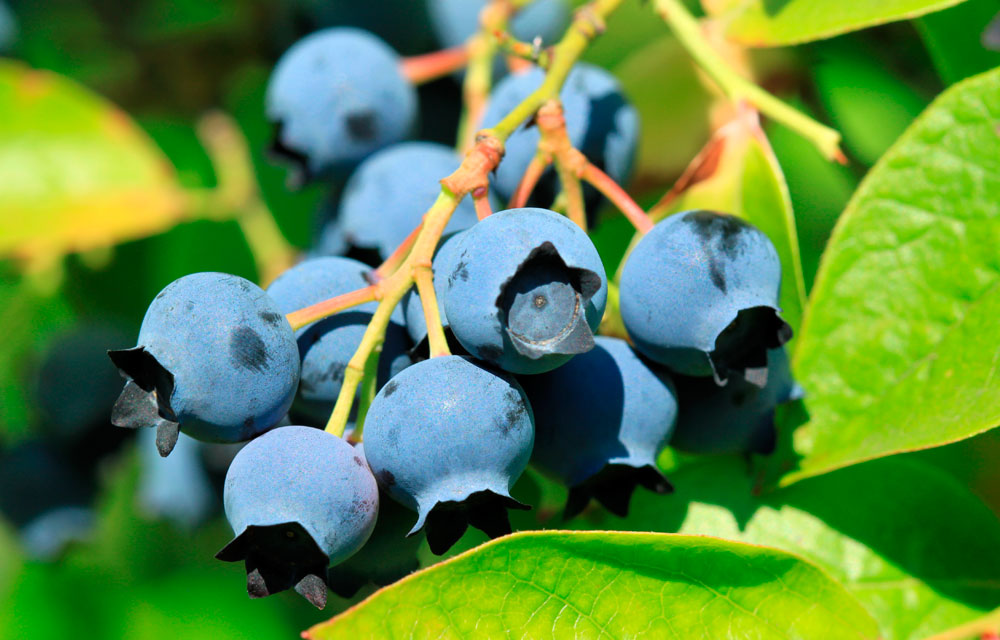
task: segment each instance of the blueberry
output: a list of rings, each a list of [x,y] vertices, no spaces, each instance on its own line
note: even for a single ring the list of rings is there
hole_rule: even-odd
[[[263,597],[292,587],[317,607],[326,606],[326,568],[345,560],[361,548],[374,529],[379,504],[377,484],[363,458],[345,441],[322,430],[300,426],[288,426],[275,429],[250,443],[237,454],[226,476],[224,496],[225,512],[236,537],[215,556],[224,561],[244,561],[247,573],[247,588],[251,598]]]
[[[399,57],[387,44],[368,32],[351,28],[330,28],[313,33],[293,45],[277,63],[267,88],[266,107],[268,118],[277,125],[275,151],[293,161],[307,178],[320,174],[345,171],[374,151],[405,138],[414,126],[417,109],[416,90],[402,74]]]
[[[368,323],[377,306],[375,301],[351,308],[298,330],[297,339],[302,361],[301,382],[293,409],[294,414],[308,424],[323,425],[329,417],[341,388],[347,365],[360,343]],[[328,257],[306,260],[291,268],[276,279],[266,290],[283,314],[368,286],[370,270],[365,264],[347,258]],[[409,346],[401,309],[397,307],[388,326],[379,365],[378,384],[383,384],[394,374],[410,364],[407,352]]]
[[[360,588],[369,583],[379,586],[386,586],[406,576],[419,568],[417,553],[423,537],[419,535],[407,536],[412,520],[412,512],[380,492],[378,518],[371,536],[361,550],[342,563],[329,569],[327,575],[327,582],[331,590],[338,595],[345,598],[353,597]],[[354,449],[363,456],[363,443],[357,443]]]
[[[419,514],[411,535],[425,527],[430,549],[437,554],[445,553],[471,524],[493,537],[510,533],[507,508],[528,508],[510,497],[510,489],[527,465],[534,437],[533,418],[524,393],[514,379],[457,356],[442,356],[417,363],[392,379],[377,395],[366,418],[365,452],[372,470],[382,487],[394,498]]]
[[[0,0],[0,51],[7,51],[13,46],[17,38],[18,32],[18,26],[15,17],[4,1]]]
[[[577,64],[570,73],[560,94],[565,113],[567,133],[573,145],[583,153],[590,162],[602,169],[620,184],[624,184],[630,176],[638,142],[638,113],[624,97],[620,84],[609,72],[591,65]],[[494,186],[500,196],[509,200],[536,152],[540,136],[534,124],[526,124],[517,129],[507,140],[505,156],[497,169]],[[540,86],[544,78],[544,72],[538,68],[527,72],[510,75],[499,82],[493,92],[483,120],[484,126],[493,127],[519,103]],[[539,184],[536,196],[554,196],[554,171],[546,181]]]
[[[595,348],[551,372],[519,378],[535,414],[536,436],[531,464],[571,487],[565,515],[568,519],[583,510],[592,497],[612,512],[623,517],[627,514],[630,497],[638,484],[660,494],[672,489],[656,466],[656,458],[665,447],[674,427],[677,415],[677,397],[668,375],[649,367],[623,340],[602,336],[595,339]]]
[[[49,510],[27,524],[20,532],[21,543],[27,555],[35,560],[52,561],[57,560],[62,552],[72,544],[90,541],[95,532],[97,521],[96,515],[91,508],[83,506],[63,506]]]
[[[68,463],[63,452],[40,440],[27,440],[0,451],[0,512],[10,524],[22,528],[54,508],[84,506],[93,500],[96,489],[89,477],[81,474]]]
[[[781,348],[768,351],[768,377],[766,385],[762,388],[738,378],[733,378],[722,388],[708,378],[676,376],[675,381],[680,399],[680,405],[677,426],[670,443],[671,447],[686,452],[702,454],[752,453],[770,454],[775,448],[774,410],[780,404],[802,398],[802,389],[793,381],[786,352]]]
[[[148,307],[139,333],[138,347],[108,352],[111,359],[128,381],[112,412],[112,423],[124,427],[157,426],[157,448],[165,456],[176,442],[178,427],[191,436],[204,441],[235,442],[249,439],[272,427],[287,413],[299,381],[299,359],[293,331],[273,301],[259,287],[240,277],[219,273],[196,273],[178,279],[162,290]]]
[[[360,164],[346,184],[339,208],[339,220],[345,238],[350,245],[377,250],[383,258],[391,254],[421,222],[424,214],[434,203],[440,191],[440,180],[454,172],[461,165],[462,157],[449,147],[431,142],[410,142],[396,145],[379,151]],[[444,232],[451,233],[470,227],[478,221],[472,198],[464,198],[452,216]]]
[[[444,307],[444,295],[447,285],[448,274],[452,271],[457,263],[457,254],[455,250],[463,233],[459,232],[445,239],[437,250],[433,259],[432,266],[434,273],[434,282],[441,322],[444,329],[448,328],[447,316]],[[415,288],[406,294],[401,304],[403,309],[408,332],[412,341],[418,345],[427,337],[427,327],[420,297]]]
[[[605,273],[597,251],[585,233],[565,217],[544,209],[525,208],[496,212],[462,234],[452,268],[445,267],[436,277],[446,279],[445,306],[450,327],[456,338],[469,353],[511,372],[520,374],[545,372],[564,364],[575,354],[588,351],[593,345],[593,334],[600,321],[606,304],[607,288]]]
[[[156,454],[154,445],[155,435],[152,430],[142,430],[139,435],[140,476],[137,496],[140,507],[151,516],[164,519],[184,529],[190,529],[201,523],[210,515],[215,503],[211,482],[202,462],[202,449],[205,444],[181,434],[170,456],[163,458]]]
[[[781,266],[775,247],[763,232],[734,216],[707,211],[688,211],[666,218],[645,235],[627,258],[620,283],[620,309],[625,326],[636,347],[647,356],[682,374],[694,376],[714,376],[720,385],[734,372],[762,386],[766,380],[766,351],[788,342],[793,331],[778,315]]]
[[[443,47],[454,47],[464,44],[479,28],[479,14],[486,4],[486,0],[429,0],[428,5],[432,27]],[[516,14],[511,22],[510,29],[513,35],[523,41],[532,42],[536,37],[540,37],[545,45],[552,45],[561,37],[569,19],[570,8],[565,0],[538,0],[527,5]]]

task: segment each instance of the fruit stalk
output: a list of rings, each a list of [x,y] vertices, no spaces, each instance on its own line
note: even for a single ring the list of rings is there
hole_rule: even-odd
[[[402,62],[402,73],[409,81],[415,85],[423,84],[458,71],[467,65],[470,57],[468,46],[459,46],[425,54],[407,57]]]
[[[584,166],[580,175],[582,179],[597,189],[617,207],[633,225],[640,234],[646,234],[654,225],[652,220],[621,186],[603,171],[588,161]]]
[[[343,435],[358,388],[365,376],[366,366],[374,352],[381,347],[393,310],[405,294],[415,284],[419,271],[427,269],[446,225],[462,198],[489,186],[489,175],[501,161],[504,142],[523,122],[533,116],[548,100],[556,98],[572,67],[592,39],[603,31],[605,18],[621,5],[623,0],[594,0],[578,10],[565,36],[552,50],[552,63],[541,86],[520,104],[494,128],[480,131],[476,136],[476,143],[455,172],[441,181],[442,189],[436,201],[425,215],[411,250],[397,269],[373,286],[373,293],[380,303],[366,329],[358,348],[348,363],[341,388],[326,430],[338,436]],[[438,333],[437,342],[444,341],[440,318],[433,312],[427,315],[428,336]]]
[[[714,49],[706,38],[698,21],[687,9],[680,0],[654,0],[654,9],[670,26],[681,43],[705,73],[711,77],[730,100],[735,102],[745,100],[756,107],[760,112],[785,125],[814,144],[826,158],[846,164],[846,159],[839,148],[840,134],[791,107],[737,73]]]

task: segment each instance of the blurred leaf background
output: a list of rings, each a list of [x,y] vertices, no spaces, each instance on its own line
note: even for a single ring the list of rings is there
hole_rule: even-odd
[[[72,335],[115,335],[130,345],[149,300],[170,281],[194,271],[224,271],[259,280],[255,259],[233,215],[181,215],[179,200],[217,185],[212,162],[198,138],[195,125],[205,112],[220,109],[234,117],[248,141],[262,197],[289,243],[304,251],[312,244],[324,207],[335,203],[340,184],[315,184],[294,193],[285,187],[285,171],[265,156],[271,130],[263,115],[263,94],[270,69],[281,52],[304,33],[332,24],[351,24],[375,31],[405,55],[436,48],[419,0],[146,0],[7,0],[18,24],[15,38],[0,66],[0,336],[0,441],[6,451],[37,439],[58,440],[63,429],[96,421],[82,415],[88,404],[68,395],[52,398],[51,388],[76,390],[109,409],[115,394],[80,381],[115,374],[100,352],[111,345],[93,344],[67,384],[44,375],[46,362],[67,349]],[[104,429],[84,433],[85,443],[62,453],[87,481],[98,516],[97,534],[51,561],[29,559],[21,549],[15,522],[0,524],[0,638],[194,638],[291,637],[348,604],[334,597],[322,613],[290,594],[253,602],[244,593],[242,572],[211,557],[228,540],[229,528],[219,515],[191,531],[151,519],[136,506],[140,462],[126,433],[108,437],[107,412],[95,419]],[[832,165],[791,131],[765,123],[765,130],[786,177],[797,222],[807,291],[832,227],[862,175],[937,93],[958,80],[1000,64],[1000,55],[971,44],[998,10],[994,0],[971,0],[939,13],[789,49],[765,49],[751,53],[752,67],[763,86],[843,132],[848,165]],[[630,189],[643,205],[652,204],[668,189],[721,123],[717,100],[667,29],[638,1],[627,2],[585,58],[615,71],[640,112],[643,126],[637,174]],[[987,461],[1000,454],[1000,435],[988,434],[910,457],[936,465],[972,488],[996,511],[1000,511],[1000,477]],[[450,76],[420,88],[422,116],[419,138],[453,144],[460,108],[460,86]],[[608,265],[616,265],[632,236],[625,220],[607,214],[593,235]],[[536,478],[527,478],[523,491],[554,491]],[[0,486],[0,503],[17,499],[9,486]],[[52,90],[50,109],[36,107]],[[462,548],[480,541],[471,533]]]

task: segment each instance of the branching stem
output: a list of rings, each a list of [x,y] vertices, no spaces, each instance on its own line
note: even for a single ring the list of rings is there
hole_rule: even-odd
[[[756,107],[760,112],[792,129],[814,144],[826,158],[845,163],[846,159],[839,147],[841,137],[838,132],[818,122],[786,104],[737,73],[715,50],[705,36],[698,21],[679,0],[654,0],[655,11],[670,25],[678,39],[697,63],[716,83],[723,92],[733,101],[745,100]]]
[[[412,83],[416,85],[423,84],[458,71],[467,65],[470,57],[468,45],[460,46],[424,54],[404,58],[401,65],[402,73]]]

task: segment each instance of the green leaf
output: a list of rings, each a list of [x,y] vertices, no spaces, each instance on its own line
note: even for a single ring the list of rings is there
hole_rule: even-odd
[[[669,207],[670,213],[693,209],[709,209],[729,213],[746,219],[767,234],[777,249],[782,265],[781,305],[783,317],[796,331],[800,324],[806,296],[795,221],[787,186],[780,167],[754,113],[747,112],[738,116],[718,130],[709,143],[690,166],[681,182],[687,186]]]
[[[626,521],[604,514],[586,524],[592,526],[711,535],[775,547],[797,554],[822,567],[854,594],[879,623],[883,637],[897,640],[920,639],[974,618],[1000,604],[1000,522],[992,512],[953,477],[917,460],[895,458],[879,460],[808,480],[760,498],[753,495],[754,487],[743,460],[727,457],[701,460],[670,473],[677,492],[667,497],[637,491]]]
[[[782,551],[700,536],[603,532],[531,532],[505,537],[423,571],[379,592],[349,611],[309,630],[305,636],[314,640],[338,638],[468,638],[501,637],[559,638],[603,637],[698,638],[748,637],[761,638],[874,638],[878,632],[873,621],[845,590],[815,567]]]
[[[997,203],[1000,181],[1000,69],[961,83],[941,95],[870,171],[839,221],[818,274],[793,365],[807,393],[805,403],[809,420],[793,433],[799,468],[783,479],[783,484],[880,456],[941,445],[975,435],[1000,423],[1000,355],[996,340],[1000,301],[1000,209]]]
[[[857,159],[870,167],[887,150],[928,104],[925,100],[895,74],[884,68],[884,64],[867,53],[856,50],[856,43],[839,42],[820,48],[820,62],[813,66],[818,95],[833,124],[844,135],[844,143]]]
[[[0,61],[0,199],[4,204],[0,217],[0,257],[14,257],[24,261],[48,262],[66,253],[105,247],[127,240],[153,234],[173,225],[184,210],[185,201],[168,160],[123,111],[66,78],[8,61]]]
[[[946,83],[951,84],[1000,65],[1000,51],[990,50],[983,46],[983,33],[1000,10],[996,0],[969,0],[947,10],[925,16],[916,20],[915,25],[925,44],[938,73]]]
[[[745,2],[727,3],[726,10],[719,17],[726,25],[726,35],[737,42],[754,47],[782,46],[829,38],[841,34],[885,23],[913,18],[958,4],[965,0],[840,0],[836,3],[825,0],[749,0]]]

